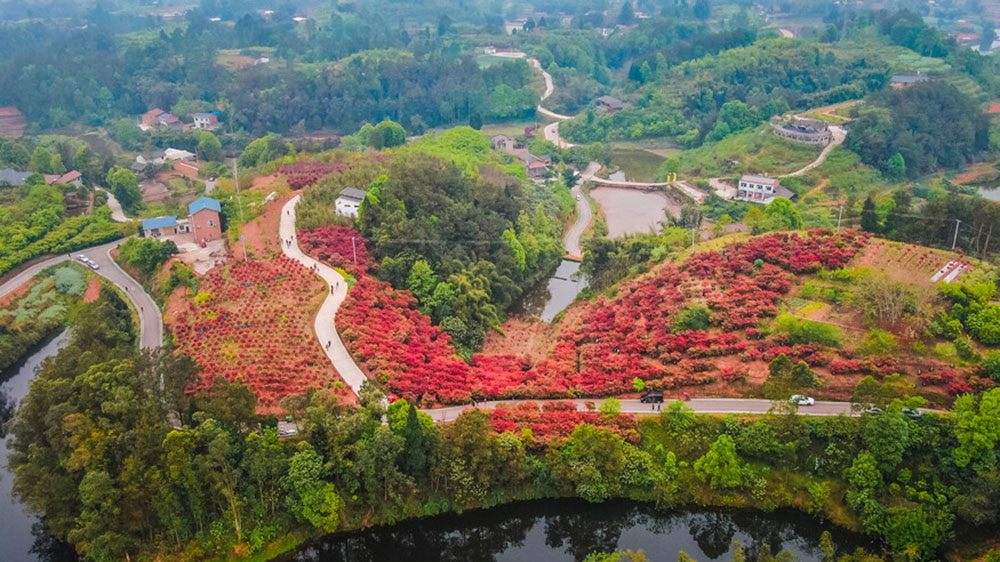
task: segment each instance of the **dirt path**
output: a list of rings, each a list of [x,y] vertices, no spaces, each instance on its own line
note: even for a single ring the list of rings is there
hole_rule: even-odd
[[[279,231],[281,245],[284,255],[297,261],[308,268],[316,267],[316,272],[331,288],[316,317],[314,328],[321,345],[337,372],[357,395],[360,391],[361,387],[367,378],[350,355],[343,343],[335,326],[336,311],[346,298],[348,290],[346,282],[342,275],[332,268],[305,255],[301,250],[295,237],[295,208],[301,196],[297,195],[286,203],[282,209]],[[291,241],[290,245],[285,243],[286,240]]]
[[[829,127],[833,137],[831,141],[822,151],[815,161],[794,172],[777,177],[789,177],[802,175],[813,169],[823,163],[831,151],[845,141],[846,137],[846,131],[840,126],[831,124]]]

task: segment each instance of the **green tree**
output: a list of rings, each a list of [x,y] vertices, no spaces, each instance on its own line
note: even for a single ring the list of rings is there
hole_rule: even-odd
[[[30,158],[29,169],[34,172],[45,174],[53,173],[51,170],[53,155],[51,151],[41,146],[37,146],[32,153]]]
[[[1000,437],[1000,389],[992,389],[979,396],[968,394],[959,396],[953,405],[952,414],[955,420],[955,436],[960,445],[951,453],[957,465],[963,467],[976,460],[988,455],[992,458],[994,454],[994,448]]]
[[[803,228],[803,221],[800,214],[792,202],[787,199],[779,197],[768,204],[765,210],[769,225],[769,230],[797,230]]]
[[[906,177],[906,165],[903,156],[897,151],[888,161],[886,164],[886,172],[889,179],[896,181],[900,181]]]
[[[620,476],[625,468],[624,442],[620,437],[609,431],[584,424],[576,427],[571,435],[558,450],[553,450],[551,459],[554,475],[561,481],[569,485],[576,495],[590,502],[601,502],[616,494],[621,488]]]
[[[221,142],[211,131],[195,131],[195,138],[198,140],[196,149],[197,157],[201,160],[212,162],[221,162],[223,158]]]
[[[910,425],[905,415],[897,408],[892,408],[880,415],[866,416],[863,434],[866,446],[876,458],[883,473],[891,474],[902,459],[910,440]]]
[[[864,200],[861,216],[861,227],[863,231],[875,233],[881,232],[876,207],[871,195],[870,195]]]
[[[677,332],[689,330],[704,330],[708,328],[710,324],[710,312],[707,307],[699,305],[694,305],[683,309],[675,316],[672,331]]]
[[[714,489],[728,489],[737,488],[743,485],[745,469],[743,463],[736,451],[735,443],[730,436],[723,434],[716,438],[706,453],[695,462],[693,467],[697,476],[704,482],[708,483]]]
[[[110,188],[112,193],[126,211],[133,212],[137,211],[142,205],[142,194],[139,188],[137,178],[129,169],[115,165],[108,173],[106,179],[107,183]]]
[[[287,493],[286,502],[289,512],[299,519],[305,521],[326,532],[333,532],[339,527],[341,499],[336,493],[334,485],[324,480],[323,458],[309,445],[303,444],[299,452],[292,456],[288,464],[288,471],[284,486]]]
[[[895,336],[889,332],[879,329],[873,329],[865,334],[862,344],[857,352],[866,355],[883,355],[892,353],[897,347]]]

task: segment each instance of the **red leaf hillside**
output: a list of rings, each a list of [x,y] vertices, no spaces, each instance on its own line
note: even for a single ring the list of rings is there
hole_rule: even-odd
[[[341,267],[356,277],[366,273],[370,263],[365,240],[359,232],[352,228],[343,226],[327,226],[313,229],[303,229],[298,231],[297,237],[300,247],[307,255],[336,267]]]
[[[341,172],[347,169],[348,165],[344,163],[336,163],[308,160],[302,160],[286,166],[281,169],[279,174],[286,176],[289,187],[293,189],[300,189],[313,184],[320,179],[331,174]]]
[[[207,388],[215,377],[221,376],[232,381],[240,380],[254,390],[263,409],[274,408],[284,395],[302,393],[308,388],[328,388],[340,379],[322,350],[312,330],[315,312],[325,294],[324,285],[314,274],[293,260],[282,257],[264,261],[239,262],[212,270],[201,279],[198,294],[192,299],[184,299],[184,306],[168,321],[176,338],[178,352],[191,355],[202,368],[201,380],[191,391]]]

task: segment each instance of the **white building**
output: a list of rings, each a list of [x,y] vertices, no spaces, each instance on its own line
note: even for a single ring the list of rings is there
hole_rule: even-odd
[[[740,179],[738,186],[736,199],[767,204],[779,196],[790,200],[794,195],[794,193],[780,185],[780,181],[776,178],[772,178],[761,176],[744,175]]]
[[[366,196],[366,192],[355,188],[344,188],[338,197],[335,202],[335,209],[337,214],[354,218],[358,217],[360,205]]]

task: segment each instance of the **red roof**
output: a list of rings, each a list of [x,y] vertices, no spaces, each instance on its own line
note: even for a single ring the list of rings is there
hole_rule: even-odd
[[[1000,101],[992,101],[986,110],[986,113],[993,114],[1000,113]]]
[[[528,167],[531,168],[547,167],[546,163],[542,161],[535,161],[530,163]]]
[[[165,113],[166,112],[158,108],[153,108],[155,109],[150,110],[143,115],[146,115],[152,117],[156,117]]]

